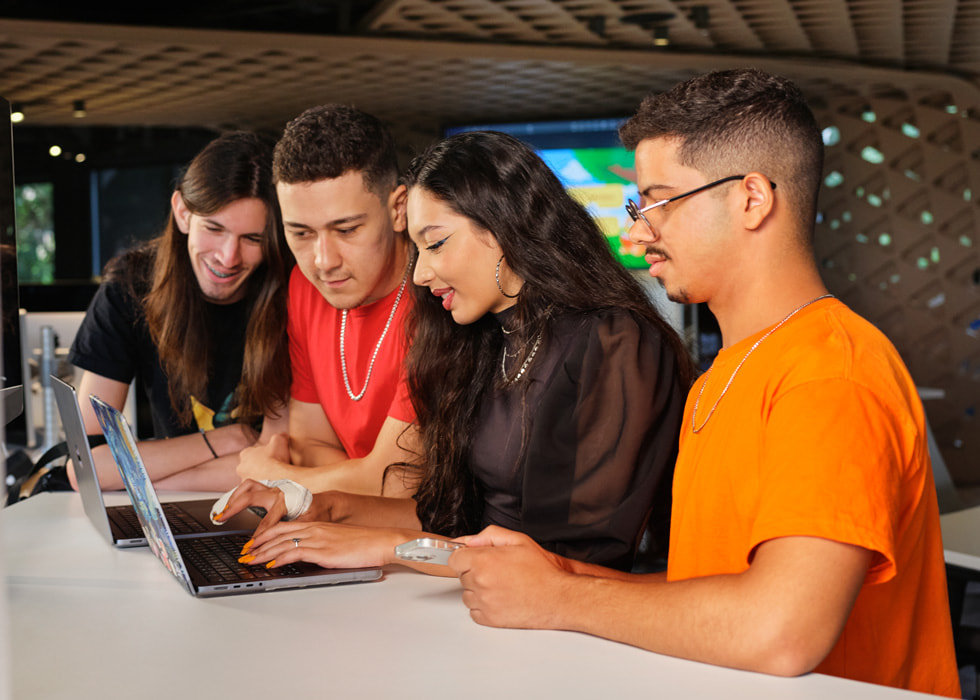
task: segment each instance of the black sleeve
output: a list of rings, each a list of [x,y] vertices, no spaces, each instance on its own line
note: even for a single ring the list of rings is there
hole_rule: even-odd
[[[575,335],[561,367],[545,393],[529,439],[524,471],[523,516],[525,531],[544,547],[570,558],[629,570],[648,517],[666,518],[685,392],[678,377],[677,359],[671,346],[662,339],[659,329],[638,321],[624,312],[606,312]]]
[[[69,353],[69,362],[77,367],[120,382],[129,383],[138,372],[141,335],[147,334],[137,300],[119,282],[104,282],[97,291],[79,328]]]

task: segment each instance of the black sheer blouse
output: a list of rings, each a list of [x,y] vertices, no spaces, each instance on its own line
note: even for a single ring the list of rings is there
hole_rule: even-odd
[[[484,525],[495,524],[524,532],[549,550],[571,558],[629,570],[649,514],[663,522],[668,516],[671,482],[686,389],[681,385],[675,353],[656,327],[637,320],[626,311],[606,310],[585,314],[569,314],[554,319],[524,377],[491,394],[481,410],[477,432],[472,441],[471,465],[485,498]],[[511,359],[504,371],[512,379],[521,368]],[[506,311],[496,316],[505,329],[511,314]]]

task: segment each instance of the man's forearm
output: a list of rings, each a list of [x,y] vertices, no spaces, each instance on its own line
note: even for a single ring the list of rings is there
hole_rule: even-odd
[[[372,496],[339,491],[329,491],[314,494],[310,515],[316,520],[362,526],[421,530],[421,525],[416,514],[416,502],[410,498],[393,498],[378,496]]]
[[[224,492],[237,487],[240,482],[236,469],[238,462],[238,454],[232,454],[201,464],[171,475],[156,482],[156,488],[160,490],[183,491],[203,491]]]
[[[816,537],[785,537],[771,539],[757,546],[750,567],[738,574],[715,575],[672,582],[643,583],[611,581],[606,583],[624,596],[613,612],[618,621],[614,630],[621,640],[671,655],[737,668],[793,677],[810,671],[821,663],[837,642],[866,577],[872,556],[869,550],[853,545]],[[585,632],[601,623],[593,617],[584,627]],[[606,595],[603,584],[595,585],[594,595]],[[637,616],[634,625],[628,622],[629,615]]]
[[[577,560],[561,557],[561,564],[564,569],[572,573],[588,576],[596,576],[606,579],[625,581],[646,582],[661,580],[666,582],[666,572],[661,572],[650,574],[635,574]]]
[[[308,466],[282,465],[289,478],[302,484],[315,493],[331,490],[343,491],[351,493],[378,496],[382,494],[383,473],[359,460],[347,460],[318,466]]]
[[[201,435],[196,433],[167,439],[140,441],[137,446],[151,479],[155,483],[159,483],[174,475],[215,459]],[[103,490],[115,490],[122,489],[123,485],[117,466],[107,445],[100,445],[91,451]]]
[[[465,541],[472,546],[456,553],[450,563],[459,574],[464,590],[463,600],[478,623],[504,627],[553,628],[584,632],[669,655],[730,667],[782,675],[796,675],[810,671],[823,660],[836,643],[863,582],[871,555],[866,549],[820,538],[800,537],[777,538],[758,545],[750,568],[736,574],[713,575],[667,582],[663,574],[636,576],[569,561],[546,552],[522,535],[497,528],[491,528]]]
[[[290,460],[292,465],[306,467],[324,467],[348,460],[348,455],[342,447],[315,441],[305,441],[294,436],[290,440]]]
[[[760,605],[761,599],[749,592],[738,576],[716,576],[668,583],[661,574],[653,574],[649,579],[619,580],[578,575],[561,589],[560,605],[556,606],[553,624],[556,628],[582,632],[629,644],[662,654],[724,666],[786,676],[801,675],[816,666],[830,648],[814,651],[819,645],[797,636],[808,628],[802,620],[798,624],[782,612],[778,596],[771,597],[771,606]]]

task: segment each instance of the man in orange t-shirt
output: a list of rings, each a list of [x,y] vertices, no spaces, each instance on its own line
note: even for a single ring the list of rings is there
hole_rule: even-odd
[[[625,145],[635,151],[640,204],[629,203],[632,241],[645,246],[650,270],[675,302],[707,303],[719,322],[725,347],[688,397],[675,476],[668,569],[665,574],[629,575],[567,560],[546,552],[521,535],[494,527],[470,538],[449,560],[464,584],[464,602],[477,622],[497,626],[579,630],[683,658],[782,675],[817,672],[959,698],[937,505],[922,408],[913,383],[895,349],[881,333],[828,294],[813,260],[812,239],[823,154],[820,130],[800,91],[789,81],[750,69],[702,75],[646,100],[620,131]]]

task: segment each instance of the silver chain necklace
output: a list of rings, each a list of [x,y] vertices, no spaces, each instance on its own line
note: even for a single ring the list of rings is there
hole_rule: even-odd
[[[528,356],[522,364],[515,377],[508,379],[506,371],[506,360],[508,356],[506,349],[506,342],[504,345],[501,362],[501,373],[505,384],[517,382],[523,375],[535,356],[541,342],[543,334],[543,330],[538,333],[533,346]]]
[[[713,363],[706,373],[697,397],[692,414],[692,430],[696,434],[702,430],[713,415],[720,402],[727,392],[737,374],[748,358],[759,345],[795,315],[808,306],[820,300],[833,297],[833,294],[825,294],[806,302],[792,311],[753,344],[736,367],[725,386],[701,425],[697,426],[696,417],[702,395],[714,366]]]
[[[345,333],[348,310],[344,309],[342,313],[342,320],[339,344],[343,378],[347,394],[352,401],[359,401],[365,395],[377,356],[394,317],[407,282],[408,270],[406,270],[397,295],[386,323],[372,355],[369,365],[364,385],[361,391],[355,395],[352,390],[347,370],[345,355]]]

